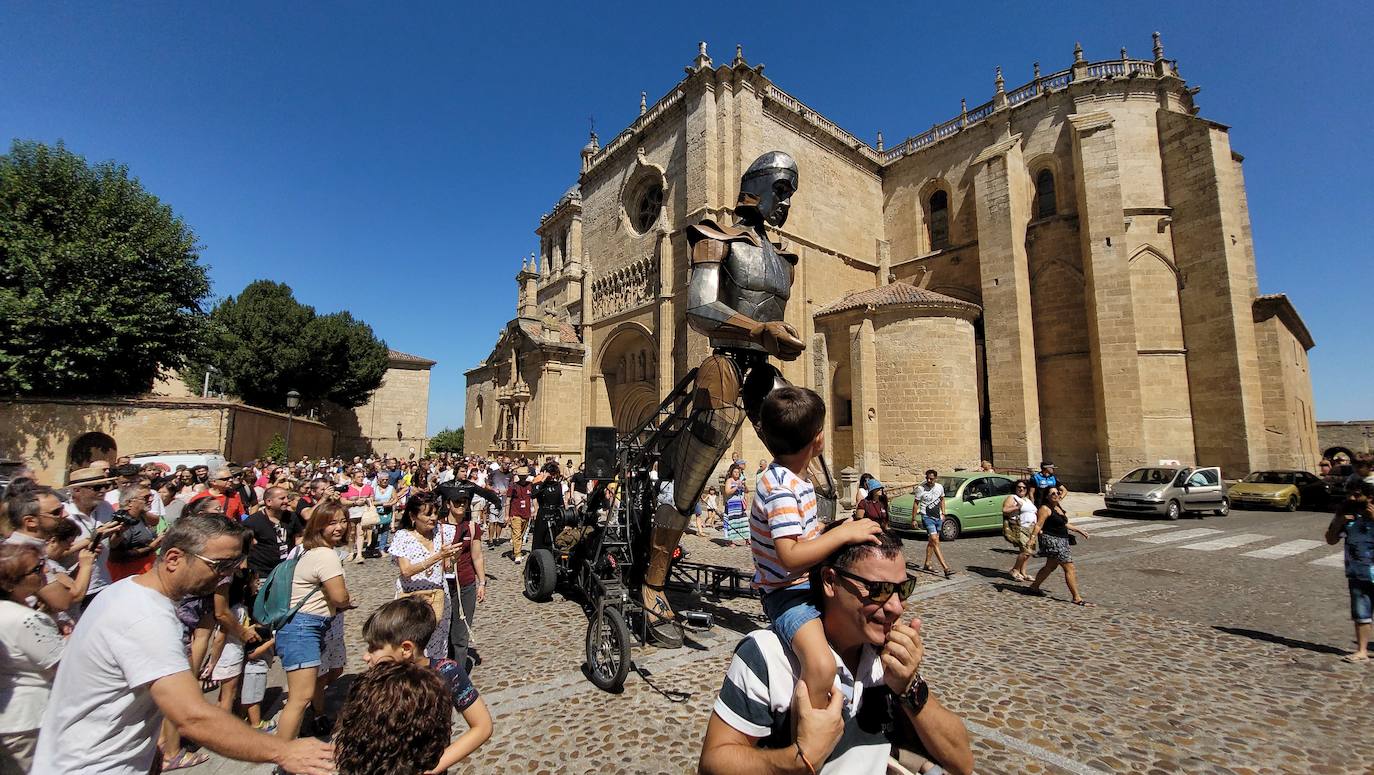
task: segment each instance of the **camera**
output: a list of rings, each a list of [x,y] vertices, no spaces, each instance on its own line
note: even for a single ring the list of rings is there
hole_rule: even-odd
[[[140,519],[133,517],[127,510],[121,509],[112,514],[110,521],[119,524],[124,528],[137,524]]]

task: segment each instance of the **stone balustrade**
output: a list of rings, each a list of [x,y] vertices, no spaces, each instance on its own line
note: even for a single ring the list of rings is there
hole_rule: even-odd
[[[1171,60],[1136,60],[1123,58],[1083,64],[1037,78],[1026,84],[1005,93],[1007,107],[1017,105],[1044,94],[1064,89],[1073,82],[1094,79],[1128,78],[1141,77],[1155,78],[1176,73],[1176,63]],[[890,162],[983,121],[997,110],[996,99],[978,106],[946,122],[937,124],[925,132],[911,137],[882,152],[882,162]]]

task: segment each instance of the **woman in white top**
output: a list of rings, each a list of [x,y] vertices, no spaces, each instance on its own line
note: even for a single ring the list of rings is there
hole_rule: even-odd
[[[297,736],[307,707],[315,698],[326,635],[339,612],[355,607],[345,583],[343,566],[336,549],[344,544],[349,529],[346,510],[336,498],[315,505],[302,535],[299,558],[292,578],[291,607],[300,606],[296,614],[277,631],[275,648],[287,675],[288,697],[278,720],[277,736],[290,740]]]
[[[437,627],[425,647],[425,655],[432,660],[447,658],[448,650],[451,601],[445,581],[445,566],[461,552],[461,545],[455,543],[456,527],[449,524],[439,525],[435,505],[428,496],[411,498],[400,518],[400,529],[390,543],[389,552],[399,570],[396,586],[396,597],[411,595],[420,597],[430,604],[436,615]]]
[[[27,773],[32,764],[43,712],[48,702],[53,678],[65,644],[53,619],[25,604],[25,600],[35,595],[45,582],[45,561],[37,550],[30,546],[11,544],[0,546],[0,630],[0,694],[5,700],[0,706],[0,773]]]
[[[1025,480],[1016,482],[1013,494],[1008,495],[1001,506],[1004,517],[1004,537],[1017,548],[1019,553],[1010,572],[1013,579],[1020,581],[1030,581],[1031,577],[1025,573],[1025,566],[1035,549],[1032,537],[1037,520],[1037,508],[1029,497],[1030,487]]]

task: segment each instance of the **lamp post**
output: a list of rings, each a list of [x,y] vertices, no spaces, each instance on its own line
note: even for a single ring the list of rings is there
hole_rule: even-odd
[[[284,457],[286,461],[290,461],[290,446],[292,423],[295,409],[299,408],[300,402],[300,394],[294,390],[290,390],[286,395],[286,405],[288,409],[288,419],[285,442],[285,448]]]

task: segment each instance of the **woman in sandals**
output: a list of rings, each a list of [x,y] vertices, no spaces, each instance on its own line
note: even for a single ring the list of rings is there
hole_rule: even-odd
[[[1077,533],[1086,539],[1088,534],[1071,524],[1062,506],[1063,492],[1056,487],[1048,490],[1046,503],[1038,509],[1036,526],[1031,535],[1031,541],[1038,540],[1040,555],[1046,558],[1046,563],[1039,571],[1028,589],[1031,594],[1042,596],[1046,594],[1040,587],[1057,568],[1062,566],[1073,604],[1088,607],[1093,605],[1082,598],[1077,585],[1076,571],[1072,560],[1070,531]]]
[[[1035,543],[1032,537],[1038,523],[1038,511],[1029,495],[1032,488],[1026,480],[1018,480],[1015,484],[1013,493],[1007,496],[1002,506],[1004,521],[1004,536],[1018,549],[1018,554],[1010,574],[1012,578],[1018,581],[1030,581],[1031,577],[1025,573],[1026,566],[1034,550]]]

